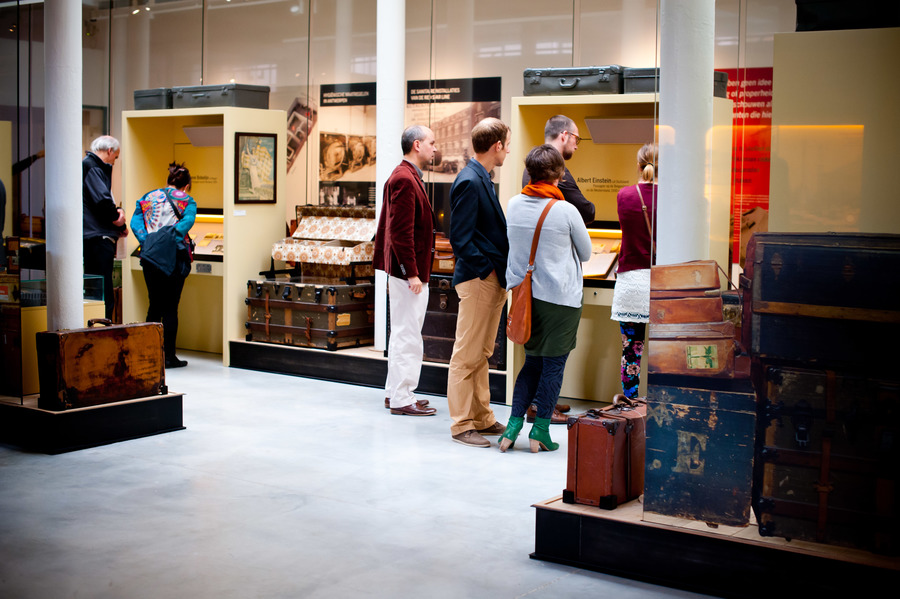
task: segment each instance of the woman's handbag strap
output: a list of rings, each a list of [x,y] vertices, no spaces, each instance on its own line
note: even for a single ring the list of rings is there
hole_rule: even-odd
[[[552,205],[560,200],[553,198],[548,201],[537,223],[534,235],[529,260],[528,269],[529,271],[533,270],[537,247],[543,223]]]

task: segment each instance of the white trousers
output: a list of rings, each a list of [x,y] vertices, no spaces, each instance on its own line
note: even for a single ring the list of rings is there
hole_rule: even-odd
[[[410,290],[408,280],[388,275],[388,283],[390,298],[390,338],[388,348],[388,370],[385,388],[386,397],[390,399],[390,408],[399,408],[411,405],[416,401],[414,391],[418,386],[423,356],[423,346],[422,331],[429,295],[429,288],[424,284],[421,293],[415,294]]]

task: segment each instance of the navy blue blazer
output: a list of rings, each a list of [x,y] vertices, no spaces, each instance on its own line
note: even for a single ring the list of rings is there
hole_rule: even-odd
[[[506,270],[509,247],[506,228],[506,219],[495,192],[494,186],[485,168],[472,157],[456,178],[450,190],[450,201],[451,213],[449,238],[456,257],[456,262],[453,280],[454,285],[477,278],[484,279],[495,270],[500,285],[506,288]]]

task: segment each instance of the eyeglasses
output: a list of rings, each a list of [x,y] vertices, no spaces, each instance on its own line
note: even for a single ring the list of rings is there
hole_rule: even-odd
[[[576,141],[576,146],[580,144],[581,141],[586,141],[584,140],[590,141],[590,139],[588,138],[583,138],[576,134],[570,131],[566,131],[569,135],[574,137]]]

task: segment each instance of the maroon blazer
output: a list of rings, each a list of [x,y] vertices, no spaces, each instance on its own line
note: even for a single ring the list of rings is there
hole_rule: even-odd
[[[428,282],[432,265],[434,236],[432,207],[423,182],[412,163],[405,160],[396,167],[384,186],[383,203],[376,233],[373,266],[395,277],[406,279],[416,275],[424,284]]]

